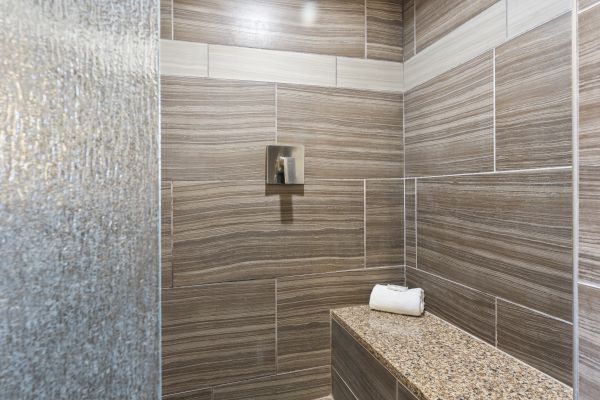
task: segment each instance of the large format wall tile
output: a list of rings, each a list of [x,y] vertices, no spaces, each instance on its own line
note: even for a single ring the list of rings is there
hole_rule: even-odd
[[[419,287],[424,289],[425,295],[426,310],[444,319],[493,345],[495,344],[495,297],[486,294],[438,277],[429,273],[413,268],[407,268],[406,272],[407,286],[412,287]]]
[[[376,59],[403,62],[403,0],[365,0],[366,4],[367,41],[366,45],[367,49],[367,57],[371,59]]]
[[[412,90],[405,94],[406,115],[405,144],[406,176],[440,175],[493,170],[493,67],[492,52],[488,52]]]
[[[507,0],[507,14],[508,36],[511,38],[554,18],[569,11],[571,7],[572,0],[547,0],[543,1],[535,0]]]
[[[396,400],[396,381],[393,375],[381,364],[342,327],[336,321],[332,321],[332,367],[349,386],[349,387],[359,400]],[[357,368],[358,364],[362,368]]]
[[[404,7],[403,14],[403,61],[406,61],[412,57],[415,53],[415,0],[403,0]]]
[[[402,94],[397,94],[343,89],[282,85],[278,89],[277,117],[278,142],[287,143],[299,143],[305,145],[305,175],[307,179],[322,178],[338,179],[343,178],[403,178],[403,102]]]
[[[557,320],[523,307],[498,299],[497,308],[497,344],[498,348],[526,362],[561,381],[572,386],[573,340],[573,328],[572,324]]]
[[[598,27],[600,23],[600,6],[597,6],[579,15],[579,102],[579,123],[580,193],[580,197],[579,268],[580,279],[600,286],[600,112],[600,73],[600,39],[598,35]]]
[[[160,0],[160,37],[164,39],[172,39],[172,0]]]
[[[356,398],[336,371],[332,367],[332,397],[336,400],[357,400]]]
[[[163,393],[168,394],[204,388],[212,385],[241,380],[275,373],[275,280],[262,280],[170,289],[163,290],[162,305],[162,337]]]
[[[416,180],[405,180],[405,264],[408,266],[417,267],[416,248],[417,244],[416,231],[416,187],[417,185]]]
[[[367,269],[336,273],[311,275],[278,279],[277,287],[278,363],[278,371],[289,371],[330,364],[330,309],[353,305],[368,303],[371,290],[376,283],[385,283],[404,284],[404,272],[402,267],[379,269]]]
[[[171,185],[171,181],[163,181],[161,184],[161,279],[163,288],[172,287],[172,234],[171,230],[172,224],[172,208]]]
[[[202,389],[200,390],[196,390],[164,396],[163,397],[164,400],[213,400],[212,395],[212,389]]]
[[[579,287],[579,370],[580,400],[594,400],[600,398],[600,293],[600,288],[593,287],[580,284]]]
[[[300,187],[290,186],[265,187],[263,180],[250,182],[198,183],[190,182],[174,182],[173,251],[174,286],[263,278],[350,269],[363,267],[364,260],[363,223],[364,203],[363,182],[355,181],[335,182],[327,181],[317,182]]]
[[[272,400],[315,400],[326,396],[330,393],[331,385],[330,366],[322,367],[272,376],[251,380],[239,382],[214,388],[214,396],[213,400],[245,400],[249,399]]]
[[[336,78],[338,87],[350,88],[368,90],[391,91],[401,92],[403,89],[403,63],[384,61],[341,57],[337,57],[337,73]]]
[[[404,265],[404,182],[400,180],[367,180],[366,185],[366,267],[377,267],[399,265]]]
[[[571,97],[571,52],[570,15],[565,15],[514,39],[496,49],[496,164],[498,170],[506,170],[571,165],[572,110]]]
[[[600,0],[578,0],[578,9],[581,10],[593,5],[599,2]]]
[[[541,311],[565,320],[571,320],[572,306],[572,228],[571,169],[427,179],[419,181],[417,197],[418,263],[419,268],[471,287]]]
[[[335,55],[354,57],[364,57],[365,27],[364,0],[322,0],[318,2],[309,2],[289,0],[267,2],[259,0],[174,0],[174,39],[181,40],[203,42],[217,44]]]
[[[415,0],[416,8],[416,43],[417,51],[419,52],[458,27],[470,19],[476,16],[497,2],[499,0],[446,0],[442,1],[434,0]]]
[[[275,141],[275,84],[262,83],[219,81],[207,79],[163,76],[161,84],[162,168],[164,179],[185,180],[219,180],[264,179],[264,169],[265,145]]]

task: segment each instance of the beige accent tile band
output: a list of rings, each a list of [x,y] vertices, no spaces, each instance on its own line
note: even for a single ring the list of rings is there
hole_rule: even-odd
[[[352,58],[338,57],[337,62],[337,86],[347,88],[372,90],[381,91],[392,91],[401,92],[403,89],[403,64],[394,62]]]
[[[203,43],[186,42],[160,39],[160,70],[161,74],[176,76],[183,76],[204,77],[208,77],[208,45]]]

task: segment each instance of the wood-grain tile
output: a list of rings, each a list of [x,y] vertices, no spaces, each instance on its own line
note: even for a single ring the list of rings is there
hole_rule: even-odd
[[[410,91],[405,94],[406,115],[405,140],[406,176],[417,176],[441,175],[474,172],[493,171],[493,122],[494,118],[493,99],[493,57],[490,51]]]
[[[341,378],[337,372],[332,368],[332,395],[335,400],[357,400],[353,393],[349,389],[346,384]]]
[[[214,45],[208,45],[210,77],[215,78],[287,83],[326,86],[336,86],[336,57],[331,56],[259,49]]]
[[[354,57],[364,57],[365,27],[365,9],[364,0],[348,0],[341,2],[337,0],[322,0],[318,2],[308,2],[292,0],[269,2],[258,0],[174,0],[174,39],[181,40],[203,42],[216,44],[335,55]]]
[[[415,0],[406,0],[402,3],[404,4],[403,17],[403,60],[406,61],[415,55],[415,3],[414,5]]]
[[[366,0],[367,44],[367,58],[374,59],[403,62],[403,0]]]
[[[498,299],[497,308],[497,344],[498,348],[535,367],[567,384],[572,386],[573,342],[573,328],[572,324],[561,321],[520,306]]]
[[[198,183],[190,182],[174,182],[174,222],[173,265],[175,286],[239,280],[255,279],[362,268],[364,264],[364,195],[363,182],[357,181],[334,182],[328,181],[316,182],[299,187],[289,186],[265,187],[263,180],[250,182]]]
[[[443,1],[429,0],[415,0],[416,10],[416,42],[417,52],[421,51],[472,18],[475,17],[498,1],[499,0],[447,0]]]
[[[600,23],[600,7],[597,6],[579,15],[579,133],[580,189],[579,274],[581,280],[600,285],[600,116],[598,111],[600,107],[600,76],[598,72],[600,68],[600,39],[598,35],[598,27]]]
[[[337,86],[341,87],[368,90],[401,92],[403,89],[403,63],[353,58],[337,57]]]
[[[571,99],[571,40],[570,15],[565,15],[510,41],[496,49],[496,160],[497,170],[507,170],[571,165],[572,108]]]
[[[331,378],[329,365],[322,367],[272,376],[215,387],[213,400],[245,400],[249,399],[258,400],[314,400],[328,395],[331,391]]]
[[[578,285],[579,297],[579,400],[594,400],[600,398],[600,292],[600,288],[580,284]]]
[[[508,37],[511,38],[527,31],[543,23],[551,20],[567,12],[571,9],[572,0],[546,0],[542,2],[538,0],[507,0],[507,15]]]
[[[578,10],[582,10],[595,4],[599,2],[600,2],[600,0],[578,0]]]
[[[275,374],[275,280],[261,280],[170,289],[164,289],[162,299],[162,343],[163,393],[168,394],[200,389],[214,385],[268,375]]]
[[[182,393],[178,393],[173,395],[162,396],[164,400],[212,400],[212,389],[208,389],[196,390]]]
[[[208,45],[201,43],[186,42],[162,39],[160,42],[160,70],[161,76],[167,75],[176,76],[203,77],[208,77]]]
[[[392,374],[381,364],[342,327],[336,321],[332,321],[332,366],[338,373],[358,399],[363,400],[396,400],[396,380]]]
[[[486,51],[490,50],[504,42],[506,38],[506,0],[502,0],[448,34],[407,61],[404,66],[405,72],[404,90],[411,89],[480,55]],[[436,4],[435,0],[430,3]]]
[[[160,0],[160,37],[163,39],[172,39],[172,0]]]
[[[171,233],[172,211],[171,182],[169,181],[163,181],[161,184],[161,280],[163,288],[167,288],[172,286],[172,231]]]
[[[533,308],[565,320],[570,320],[572,311],[572,186],[570,168],[532,172],[521,172],[429,179],[420,180],[417,193],[418,268],[434,274],[522,305]]]
[[[381,180],[377,181],[366,180],[366,268],[400,265],[404,265],[404,182],[400,180]]]
[[[408,267],[406,273],[407,285],[412,288],[417,287],[424,289],[426,298],[425,302],[427,311],[440,317],[491,344],[495,345],[495,298],[479,291],[458,284],[417,269]]]
[[[416,232],[416,191],[417,181],[412,179],[410,180],[405,180],[405,259],[406,257],[405,264],[408,266],[417,267],[416,248],[417,243]]]
[[[266,83],[236,82],[194,78],[164,76],[161,81],[162,174],[164,179],[183,180],[223,180],[264,179],[264,169],[265,145],[275,140],[275,85]]]
[[[376,283],[387,283],[404,284],[404,273],[403,266],[379,269],[367,269],[326,274],[320,274],[278,279],[277,287],[278,363],[279,371],[290,371],[330,364],[330,309],[368,303],[371,290]]]
[[[402,94],[355,90],[284,85],[279,85],[278,90],[277,117],[278,142],[305,144],[305,179],[326,178],[332,179],[355,178],[403,178],[403,101]]]
[[[419,398],[415,395],[407,388],[401,383],[397,380],[397,395],[396,400],[419,400]]]

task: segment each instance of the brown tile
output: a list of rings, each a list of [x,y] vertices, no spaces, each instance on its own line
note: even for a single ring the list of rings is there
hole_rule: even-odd
[[[369,180],[366,183],[366,267],[378,267],[398,265],[404,265],[404,182],[400,180],[373,181]]]
[[[419,287],[424,289],[425,297],[426,311],[436,315],[491,344],[495,345],[495,297],[486,294],[438,277],[434,275],[412,268],[407,268],[406,272],[407,286],[412,287]]]
[[[444,175],[449,174],[488,171],[493,171],[493,67],[492,52],[490,51],[409,91],[406,95],[405,137],[406,176]]]
[[[567,14],[509,41],[496,49],[496,164],[498,170],[507,170],[571,165],[572,110],[571,95],[571,39],[570,14]]]
[[[497,2],[499,0],[446,0],[442,1],[422,0],[414,0],[416,7],[416,42],[417,52],[421,51],[430,45]]]
[[[201,390],[197,390],[180,393],[172,395],[164,396],[163,397],[164,400],[212,400],[212,389],[203,389]]]
[[[345,382],[341,379],[338,373],[332,368],[332,395],[335,400],[357,400],[356,398],[347,386]]]
[[[290,0],[267,2],[259,0],[217,0],[208,2],[201,0],[174,0],[174,36],[176,40],[203,42],[217,44],[323,54],[354,57],[364,57],[365,27],[364,0],[348,0],[341,2],[337,0],[321,0],[317,2],[309,2]]]
[[[172,0],[160,0],[160,37],[163,39],[172,39]]]
[[[403,0],[366,0],[367,26],[367,58],[401,62],[403,61]]]
[[[420,180],[417,195],[418,267],[442,277],[566,320],[571,320],[572,302],[572,229],[571,170],[565,169],[530,172],[520,172]]]
[[[305,174],[307,179],[322,178],[338,179],[343,178],[403,178],[403,144],[402,135],[403,107],[402,94],[397,94],[346,89],[281,85],[278,89],[278,142],[300,143],[305,145]]]
[[[579,400],[594,400],[600,398],[600,288],[579,284],[578,288],[579,292],[579,396]]]
[[[172,210],[171,185],[171,181],[163,181],[161,184],[161,279],[163,288],[167,288],[172,286],[172,237],[171,232]]]
[[[415,53],[415,4],[415,0],[404,0],[403,21],[403,57],[405,61],[409,60]]]
[[[397,395],[396,400],[419,400],[417,396],[415,395],[407,388],[401,383],[397,380]]]
[[[498,299],[497,308],[497,344],[498,348],[535,367],[565,383],[571,386],[572,382],[573,325],[505,301]]]
[[[322,367],[251,380],[231,384],[214,388],[214,400],[245,400],[249,399],[260,400],[314,400],[328,395],[331,390],[331,379],[329,366]]]
[[[598,27],[600,23],[600,7],[595,7],[579,15],[579,116],[580,196],[579,200],[580,218],[579,245],[579,279],[600,285],[600,155],[600,116],[598,112],[600,108],[600,77],[598,73],[600,66],[600,39],[598,35]]]
[[[375,283],[387,283],[404,284],[404,274],[403,267],[393,267],[391,268],[348,271],[336,273],[311,275],[278,279],[277,287],[278,363],[279,372],[297,370],[330,364],[330,309],[360,304],[368,304],[370,293]]]
[[[344,329],[336,321],[332,321],[332,366],[359,400],[396,400],[396,381],[393,375],[381,364]]]
[[[275,84],[217,80],[199,78],[163,76],[161,80],[162,171],[164,179],[183,180],[223,180],[264,179],[264,169],[265,145],[275,141]]]
[[[593,5],[599,2],[600,0],[578,0],[578,10],[581,10],[585,8]]]
[[[214,385],[268,375],[275,374],[275,282],[271,280],[262,280],[170,289],[163,290],[162,305],[162,343],[163,393],[169,394],[199,389]]]
[[[363,182],[355,181],[334,182],[330,181],[316,182],[302,186],[265,186],[264,181],[210,183],[174,182],[174,218],[173,269],[175,286],[265,278],[360,268],[364,266],[364,196]]]
[[[405,180],[405,244],[406,248],[405,253],[406,257],[405,264],[408,266],[417,267],[416,250],[416,194],[417,180]]]

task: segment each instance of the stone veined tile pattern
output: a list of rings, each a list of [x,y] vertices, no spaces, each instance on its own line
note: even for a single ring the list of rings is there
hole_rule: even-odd
[[[498,170],[506,170],[563,166],[571,165],[572,110],[571,93],[571,25],[570,15],[565,15],[509,41],[496,49],[496,166]]]
[[[507,11],[508,37],[511,38],[525,32],[534,27],[551,20],[571,10],[572,0],[548,0],[544,1],[532,0],[507,0]]]
[[[198,43],[177,41],[161,39],[160,44],[160,69],[161,75],[208,77],[208,46],[203,43]]]
[[[382,91],[402,92],[403,88],[403,63],[374,60],[339,57],[337,59],[337,87]]]
[[[367,58],[403,62],[403,1],[397,0],[366,0],[366,53]]]
[[[403,14],[403,62],[408,60],[415,55],[415,0],[403,0],[404,7]]]
[[[172,39],[172,0],[160,0],[160,37],[164,39]]]

